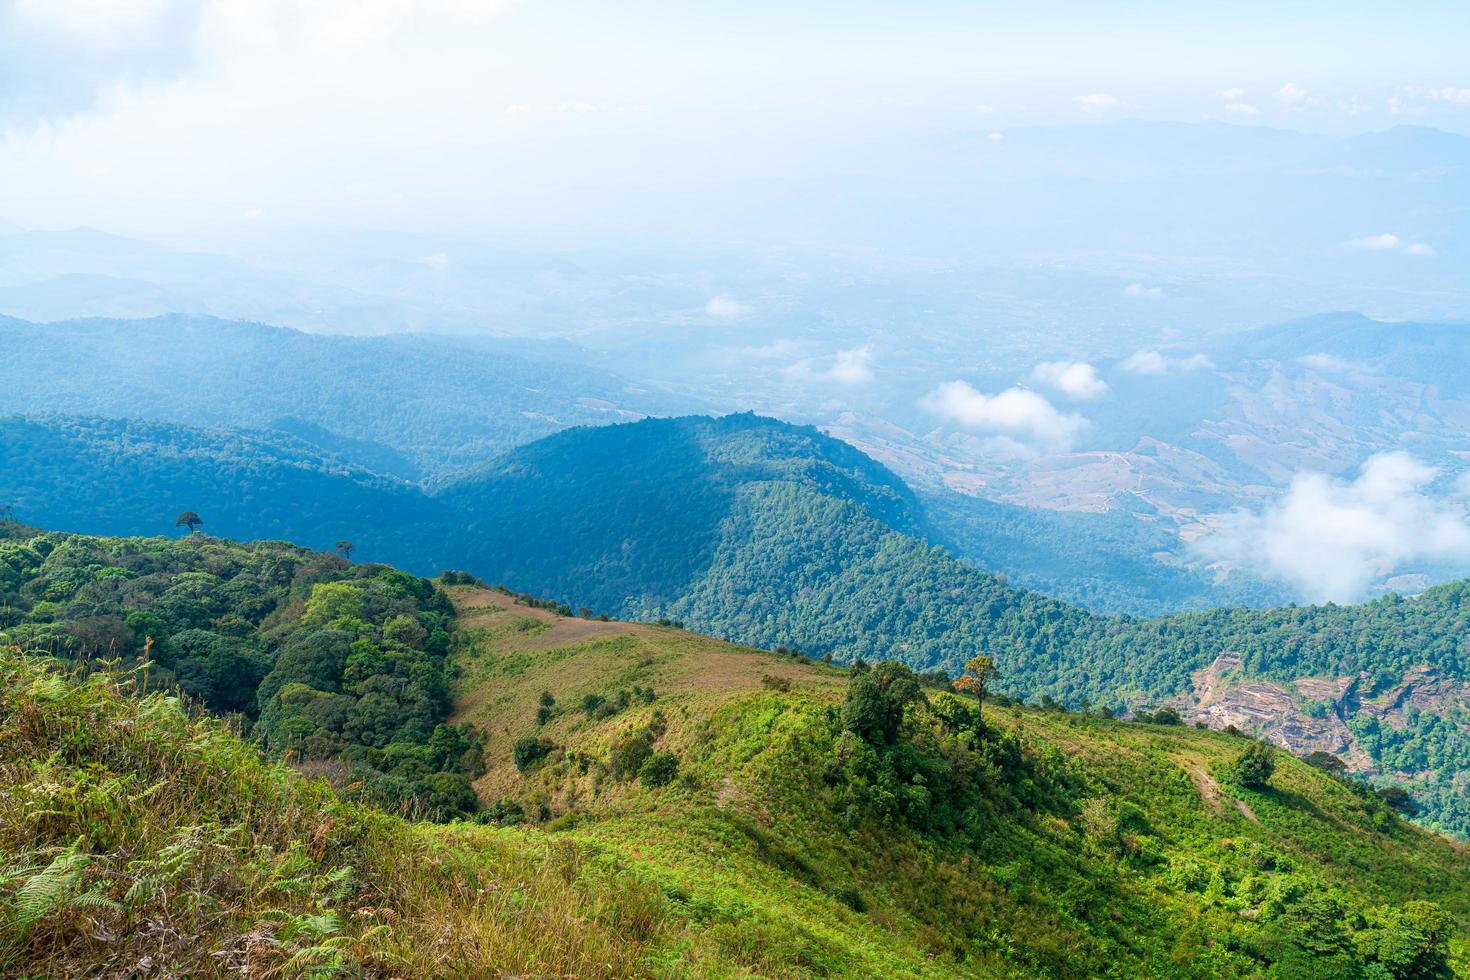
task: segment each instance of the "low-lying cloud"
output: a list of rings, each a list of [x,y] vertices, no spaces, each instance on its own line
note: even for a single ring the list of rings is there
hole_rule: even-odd
[[[1094,366],[1086,362],[1070,361],[1055,361],[1038,364],[1031,373],[1031,378],[1034,382],[1057,390],[1075,399],[1088,400],[1100,397],[1108,391],[1108,385],[1098,375]]]
[[[865,346],[837,352],[827,359],[824,367],[822,359],[802,361],[786,369],[787,378],[794,381],[808,382],[812,381],[851,385],[863,384],[872,381],[874,377],[872,366],[873,358],[871,346]]]
[[[995,394],[982,393],[964,381],[952,381],[941,384],[920,399],[920,407],[936,417],[970,430],[1006,436],[1039,449],[1057,452],[1069,450],[1090,424],[1082,415],[1061,412],[1043,396],[1026,388],[1013,387]]]
[[[1375,583],[1398,571],[1404,563],[1419,560],[1470,560],[1470,526],[1461,497],[1470,494],[1470,479],[1461,477],[1455,495],[1436,497],[1429,492],[1439,472],[1404,452],[1371,456],[1355,479],[1345,480],[1318,473],[1303,473],[1295,477],[1285,495],[1258,513],[1238,511],[1221,530],[1200,540],[1195,546],[1205,558],[1227,561],[1293,587],[1305,600],[1348,602],[1361,600]]]
[[[1211,370],[1216,367],[1210,356],[1200,353],[1178,358],[1171,358],[1153,349],[1144,349],[1136,352],[1118,364],[1121,369],[1133,374],[1159,376],[1173,371],[1188,372],[1199,370]]]
[[[1433,247],[1425,243],[1408,241],[1393,233],[1383,233],[1349,240],[1346,244],[1352,248],[1365,251],[1382,252],[1400,252],[1418,257],[1434,257],[1438,254]]]

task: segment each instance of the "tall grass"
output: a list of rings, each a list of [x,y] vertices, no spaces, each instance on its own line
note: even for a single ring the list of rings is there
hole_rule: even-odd
[[[15,650],[0,651],[0,974],[192,976],[241,975],[626,977],[648,975],[650,946],[674,933],[658,892],[625,875],[585,875],[582,853],[568,843],[531,844],[484,827],[423,827],[340,802],[323,783],[261,760],[253,749],[212,721],[161,695],[133,696],[133,678],[116,672],[69,678]]]

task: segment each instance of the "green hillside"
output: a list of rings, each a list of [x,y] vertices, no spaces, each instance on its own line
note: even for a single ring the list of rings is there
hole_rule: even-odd
[[[28,548],[42,573],[6,580],[7,640],[28,650],[0,652],[0,970],[14,974],[287,974],[668,976],[1443,976],[1464,963],[1470,918],[1470,869],[1461,846],[1402,822],[1377,795],[1274,751],[1267,777],[1235,764],[1254,743],[1239,736],[994,704],[924,687],[896,663],[853,671],[724,643],[675,628],[573,618],[475,585],[430,584],[379,566],[355,566],[285,545],[46,536],[7,542],[6,569]],[[445,726],[476,747],[473,822],[415,824],[341,800],[335,791],[256,757],[286,751],[302,767],[364,797],[342,768],[377,761],[385,778],[410,779],[448,738],[419,741],[407,716],[380,746],[349,744],[353,725],[394,676],[427,677],[436,643],[408,627],[434,618],[447,637]],[[235,637],[275,674],[296,670],[297,699],[257,684],[257,704],[353,703],[346,710],[291,711],[292,724],[240,711],[228,725],[259,740],[257,748],[160,693],[138,699],[143,676],[83,655],[76,635],[112,601],[158,617],[146,632],[160,650],[197,641],[192,631]],[[325,616],[326,631],[355,632],[349,669],[336,678],[315,659],[292,654]],[[150,666],[146,687],[189,676],[177,653]],[[74,680],[45,651],[104,672]],[[213,618],[184,630],[169,611],[198,608]]]
[[[423,576],[447,567],[471,569],[482,579],[618,618],[680,621],[701,632],[766,648],[784,646],[837,660],[898,658],[914,668],[957,671],[969,657],[982,652],[1000,664],[1002,689],[1014,696],[1131,710],[1170,703],[1190,717],[1268,734],[1302,754],[1318,749],[1340,755],[1355,769],[1412,791],[1428,825],[1470,836],[1470,673],[1463,652],[1470,628],[1463,585],[1440,586],[1411,601],[1392,596],[1361,606],[1214,610],[1146,620],[1095,615],[980,570],[925,539],[925,510],[892,473],[851,447],[816,431],[750,415],[648,420],[631,425],[570,430],[509,453],[431,496],[414,487],[347,467],[280,436],[182,429],[161,424],[35,419],[0,422],[0,501],[18,501],[17,515],[34,522],[106,532],[166,528],[184,506],[201,511],[208,530],[247,536],[288,536],[325,550],[350,537],[364,558],[396,562]],[[1227,662],[1206,691],[1200,672]]]
[[[308,442],[282,432],[192,428],[147,421],[33,416],[0,419],[0,500],[31,525],[113,535],[148,535],[170,530],[177,513],[187,509],[204,515],[206,531],[229,537],[286,539],[326,549],[342,539],[352,539],[365,555],[423,569],[434,564],[427,524],[442,528],[446,519],[416,486],[354,466]]]

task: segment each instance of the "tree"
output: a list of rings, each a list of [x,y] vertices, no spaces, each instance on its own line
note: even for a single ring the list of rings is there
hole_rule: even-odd
[[[976,717],[983,721],[983,701],[991,681],[999,677],[999,672],[992,658],[987,655],[978,655],[967,662],[963,673],[954,682],[954,689],[975,694],[980,704]]]
[[[1228,775],[1237,784],[1245,788],[1258,790],[1265,789],[1271,776],[1274,772],[1275,764],[1274,751],[1263,742],[1253,741],[1230,765]]]
[[[553,750],[554,744],[548,739],[528,735],[518,739],[514,745],[513,751],[514,763],[519,771],[524,772],[528,768]]]
[[[1318,750],[1312,752],[1303,758],[1306,763],[1336,777],[1342,777],[1346,771],[1347,767],[1343,760],[1334,754],[1324,751]]]
[[[884,661],[869,669],[854,675],[849,682],[842,709],[844,725],[871,745],[882,746],[894,743],[897,739],[907,705],[925,700],[916,676],[907,666],[895,661]]]
[[[338,540],[335,545],[335,549],[338,555],[346,560],[350,560],[351,552],[356,549],[353,542],[345,540]]]
[[[186,510],[177,517],[175,524],[176,527],[187,527],[190,534],[195,533],[198,529],[204,523],[202,519],[196,512]]]
[[[1378,789],[1378,796],[1392,809],[1404,817],[1414,817],[1419,811],[1419,807],[1407,790],[1397,786],[1389,786]]]

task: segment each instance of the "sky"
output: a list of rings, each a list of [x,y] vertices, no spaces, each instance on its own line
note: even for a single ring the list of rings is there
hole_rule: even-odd
[[[1365,132],[1407,122],[1470,134],[1470,5],[1437,1],[1396,6],[1361,2],[1189,4],[1153,2],[771,2],[508,0],[0,0],[0,220],[29,229],[89,226],[178,245],[219,248],[306,233],[384,228],[495,239],[613,234],[625,216],[600,215],[601,204],[632,188],[659,188],[664,207],[753,183],[870,173],[921,178],[930,148],[957,133],[1000,138],[1012,127],[1102,123],[1124,119],[1211,121],[1329,133]]]

